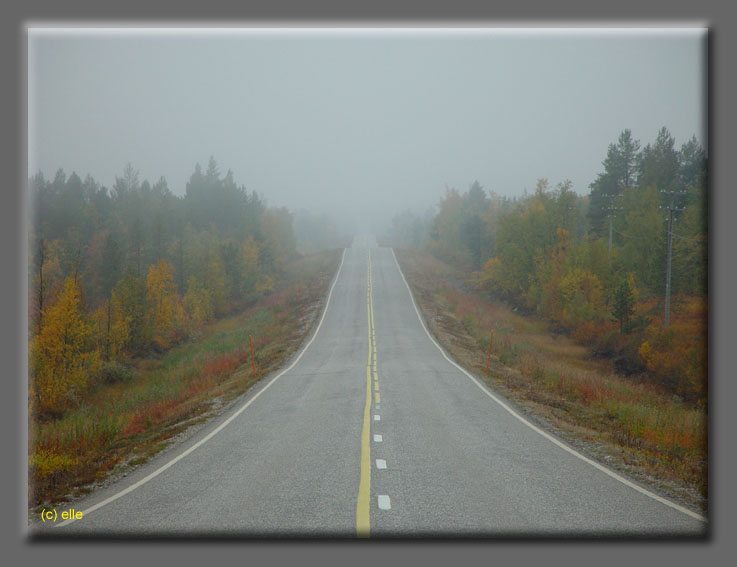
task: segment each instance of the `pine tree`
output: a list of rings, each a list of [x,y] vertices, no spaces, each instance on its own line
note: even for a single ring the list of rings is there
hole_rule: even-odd
[[[635,295],[631,285],[630,278],[624,278],[619,284],[614,292],[612,314],[620,322],[620,333],[626,333],[629,328],[629,323],[631,318],[634,313]]]
[[[655,186],[660,191],[674,191],[680,189],[680,157],[678,152],[675,148],[675,140],[666,127],[662,127],[653,145],[648,144],[641,152],[638,167],[639,172],[638,183],[640,188]]]
[[[591,192],[589,212],[589,219],[593,232],[602,237],[607,231],[607,218],[610,213],[609,208],[614,202],[614,195],[620,195],[623,189],[633,187],[636,182],[638,169],[640,162],[640,144],[637,140],[633,140],[630,129],[625,129],[620,135],[616,144],[609,144],[606,158],[603,163],[604,170],[590,186]]]

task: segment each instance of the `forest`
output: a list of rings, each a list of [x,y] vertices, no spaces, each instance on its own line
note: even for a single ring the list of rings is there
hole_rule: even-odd
[[[607,147],[601,170],[583,196],[576,193],[567,179],[553,186],[546,178],[538,179],[533,193],[511,198],[486,190],[475,180],[465,192],[449,187],[435,209],[421,216],[407,210],[394,218],[390,232],[393,245],[422,248],[456,268],[477,291],[490,299],[507,302],[520,311],[546,320],[552,333],[565,333],[589,348],[592,356],[610,358],[617,373],[657,385],[688,402],[706,404],[708,267],[707,154],[694,136],[678,148],[673,135],[663,126],[654,140],[643,147],[627,128]]]
[[[60,418],[65,412],[83,404],[86,395],[95,385],[122,381],[130,372],[129,363],[132,359],[156,355],[197,334],[201,326],[221,316],[243,310],[264,295],[274,291],[288,263],[303,254],[345,244],[334,222],[325,216],[267,206],[261,196],[235,183],[232,170],[222,175],[214,158],[210,158],[206,171],[197,163],[187,183],[184,196],[174,195],[163,177],[154,183],[139,179],[139,174],[129,163],[109,190],[88,175],[83,181],[75,172],[67,176],[62,169],[49,181],[39,172],[28,181],[30,209],[28,275],[29,410],[34,420],[47,421]]]

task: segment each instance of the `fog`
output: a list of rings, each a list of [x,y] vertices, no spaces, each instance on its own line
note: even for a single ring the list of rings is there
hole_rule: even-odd
[[[439,201],[448,186],[466,190],[474,180],[501,195],[515,196],[534,189],[537,178],[547,177],[552,185],[570,179],[577,194],[587,194],[610,145],[626,127],[645,145],[653,141],[662,125],[668,127],[679,147],[694,134],[706,149],[706,33],[703,29],[679,30],[381,30],[135,29],[117,30],[30,28],[28,49],[28,172],[52,178],[59,167],[111,187],[128,162],[152,183],[163,176],[174,193],[181,196],[197,162],[205,168],[212,155],[222,171],[232,170],[236,183],[262,196],[269,205],[327,213],[359,231],[378,230],[403,208],[422,212]]]

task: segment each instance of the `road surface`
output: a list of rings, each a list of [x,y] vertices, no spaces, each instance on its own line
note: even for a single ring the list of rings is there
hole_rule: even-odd
[[[704,535],[706,520],[618,476],[525,421],[500,396],[453,364],[427,334],[391,249],[378,247],[372,237],[360,237],[346,250],[327,299],[327,305],[312,337],[284,369],[261,381],[231,408],[178,447],[162,454],[122,480],[73,504],[84,515],[80,520],[42,524],[40,532],[56,535],[85,535],[297,537],[620,537],[683,537]]]

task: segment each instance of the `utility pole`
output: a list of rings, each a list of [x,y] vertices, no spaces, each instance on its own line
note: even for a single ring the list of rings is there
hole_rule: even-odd
[[[675,207],[675,199],[676,195],[685,195],[687,191],[668,191],[662,190],[661,193],[670,197],[669,203],[666,207],[661,206],[658,208],[667,210],[669,215],[664,219],[668,221],[667,246],[666,273],[665,308],[664,328],[669,327],[670,309],[671,281],[672,246],[673,228],[673,224],[676,220],[674,213],[683,211],[684,207]]]

